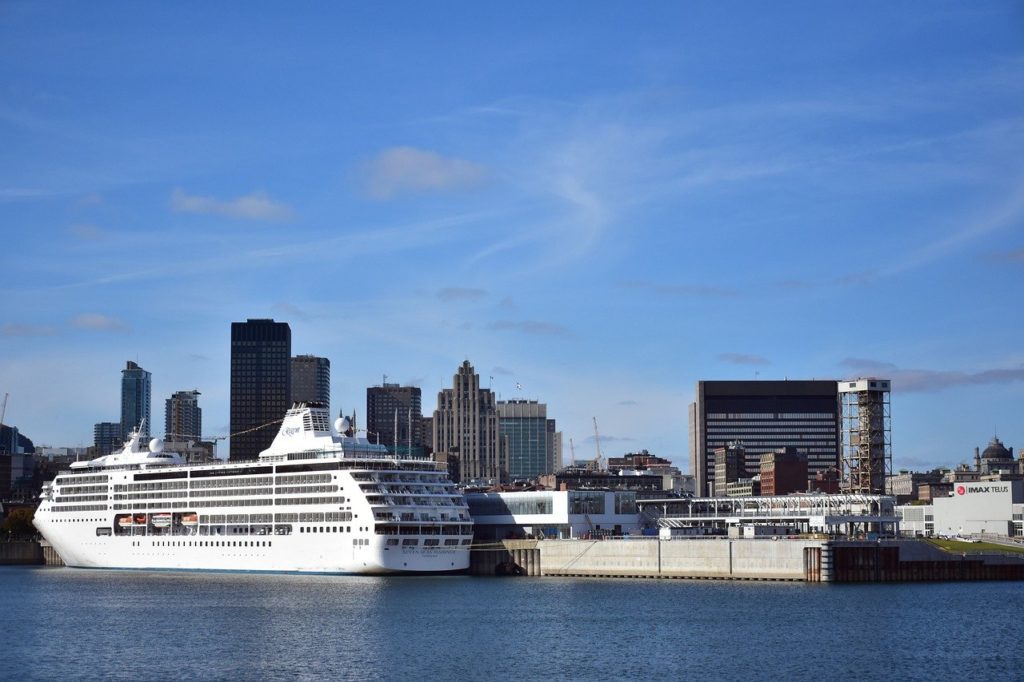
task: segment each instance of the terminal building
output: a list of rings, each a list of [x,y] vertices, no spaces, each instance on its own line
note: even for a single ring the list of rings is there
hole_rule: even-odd
[[[642,522],[637,506],[636,492],[631,491],[564,490],[560,491],[539,491],[484,493],[469,493],[465,495],[474,523],[476,542],[482,542],[510,539],[535,538],[569,539],[642,535]]]
[[[930,505],[904,505],[897,508],[897,513],[901,518],[901,530],[904,535],[921,536],[966,536],[982,534],[1012,537],[1024,537],[1024,481],[987,481],[954,483],[951,496],[935,498]]]

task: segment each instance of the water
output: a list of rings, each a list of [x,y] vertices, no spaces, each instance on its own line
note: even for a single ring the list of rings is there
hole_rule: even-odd
[[[392,578],[144,572],[0,567],[0,607],[6,631],[1,679],[14,680],[124,679],[300,680],[313,679],[447,680],[792,679],[1022,679],[1024,668],[1018,646],[1024,637],[1024,583],[965,583],[837,586],[800,584],[634,580],[437,577]]]

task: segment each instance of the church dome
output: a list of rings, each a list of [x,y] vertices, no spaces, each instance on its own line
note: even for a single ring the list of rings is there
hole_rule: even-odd
[[[994,437],[982,453],[981,458],[984,459],[1012,459],[1012,454],[997,437]]]

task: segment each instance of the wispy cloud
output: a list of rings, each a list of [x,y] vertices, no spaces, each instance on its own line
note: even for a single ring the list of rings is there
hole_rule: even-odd
[[[57,332],[54,327],[43,325],[33,325],[25,324],[9,323],[0,325],[0,336],[7,337],[20,337],[49,336],[53,335]]]
[[[495,366],[491,371],[491,375],[496,375],[511,376],[515,374],[514,370],[510,369],[500,366]]]
[[[309,320],[313,318],[313,315],[296,305],[288,302],[278,302],[272,306],[272,310],[276,315],[304,320]]]
[[[640,402],[630,399],[620,401],[616,404],[620,406],[638,406]]]
[[[635,442],[636,438],[601,434],[599,438],[602,445],[607,443],[628,442]],[[591,435],[583,439],[581,442],[587,444],[593,444],[595,441],[595,436]]]
[[[437,291],[436,295],[438,299],[447,302],[463,300],[477,300],[486,297],[487,293],[484,289],[474,288],[452,287],[446,287]]]
[[[623,282],[622,286],[626,288],[648,290],[662,295],[686,297],[729,297],[737,295],[737,290],[731,288],[699,285],[675,284],[660,283],[645,281],[634,280]]]
[[[1024,367],[990,369],[973,372],[954,370],[910,369],[900,368],[893,363],[861,358],[848,358],[842,361],[841,365],[860,373],[891,379],[893,391],[906,392],[935,392],[954,387],[995,384],[1005,384],[1024,380]]]
[[[55,193],[49,190],[26,187],[9,187],[5,188],[0,188],[0,203],[29,200],[53,196]]]
[[[278,222],[288,221],[294,218],[294,211],[289,205],[272,200],[265,192],[256,192],[230,200],[222,200],[211,197],[186,194],[180,187],[172,191],[170,205],[174,212],[217,215],[252,220]]]
[[[73,224],[66,230],[71,236],[84,241],[95,241],[102,240],[105,236],[103,230],[94,225],[88,224]]]
[[[78,329],[94,331],[128,331],[128,325],[119,319],[101,314],[90,313],[88,314],[82,314],[72,318],[70,322],[71,326]]]
[[[531,320],[525,320],[521,321],[500,321],[489,324],[487,328],[494,331],[515,331],[531,335],[543,336],[566,337],[570,337],[574,334],[566,327],[553,323]]]
[[[384,200],[407,194],[427,192],[440,192],[471,189],[482,184],[488,176],[487,169],[482,165],[468,160],[443,156],[435,152],[411,147],[395,147],[383,151],[362,165],[358,172],[363,189],[370,198]]]
[[[987,207],[977,215],[959,219],[960,227],[947,235],[929,243],[890,264],[880,274],[893,275],[925,265],[954,253],[963,248],[966,244],[992,232],[1014,226],[1019,227],[1024,219],[1024,182],[1018,182],[1004,199],[992,207]]]
[[[734,364],[745,365],[767,365],[771,364],[770,360],[760,355],[735,353],[722,353],[717,356],[720,361]]]
[[[193,353],[188,356],[188,359],[192,362],[206,362],[211,359],[206,355]]]

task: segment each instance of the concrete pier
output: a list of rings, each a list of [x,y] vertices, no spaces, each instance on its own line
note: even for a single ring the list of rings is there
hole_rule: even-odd
[[[470,572],[474,575],[561,576],[747,580],[818,582],[882,582],[948,580],[1024,580],[1024,556],[993,554],[955,555],[916,540],[848,541],[807,538],[751,539],[725,538],[695,538],[664,540],[653,538],[603,540],[530,540],[508,541],[473,548]]]

